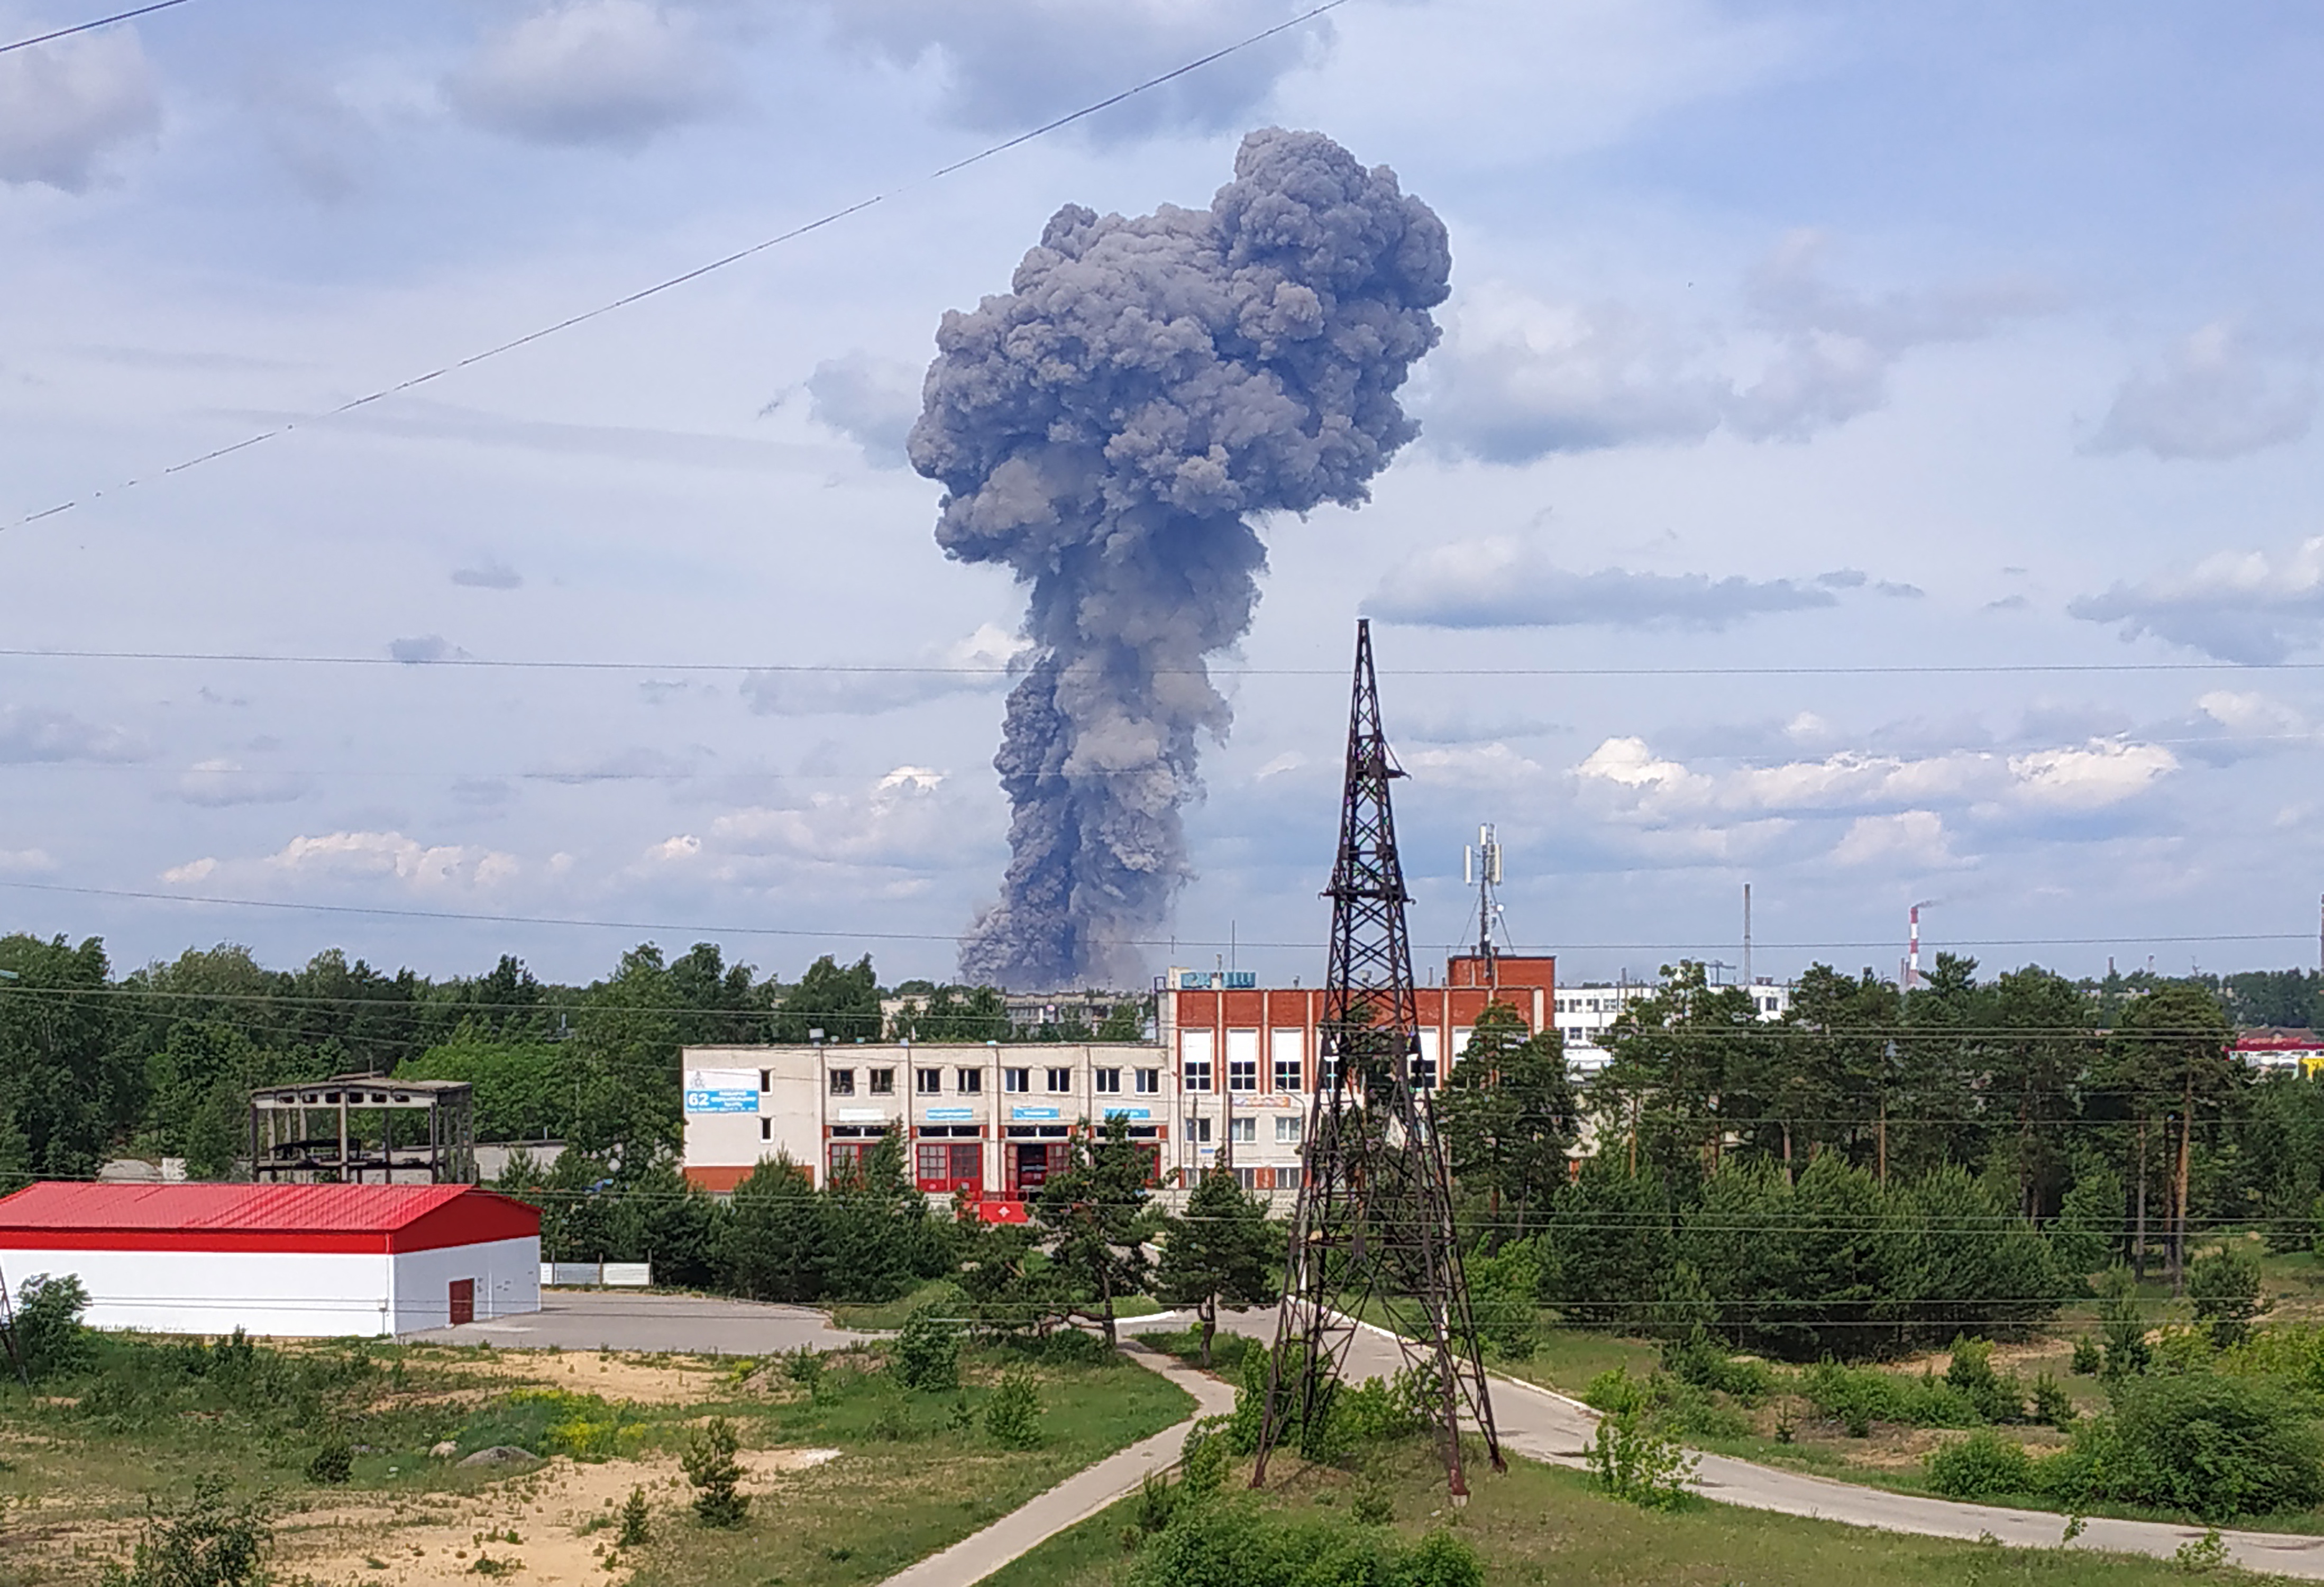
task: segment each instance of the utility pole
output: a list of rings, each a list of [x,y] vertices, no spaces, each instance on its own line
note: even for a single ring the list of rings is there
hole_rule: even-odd
[[[1437,1076],[1420,1077],[1417,1003],[1406,916],[1408,899],[1394,835],[1389,781],[1405,774],[1395,765],[1382,728],[1368,621],[1359,621],[1339,849],[1329,890],[1333,918],[1319,1033],[1324,1073],[1311,1105],[1301,1186],[1296,1208],[1251,1486],[1263,1486],[1269,1457],[1295,1426],[1307,1437],[1324,1427],[1360,1317],[1371,1309],[1432,1396],[1428,1412],[1455,1506],[1469,1495],[1460,1440],[1464,1413],[1497,1471],[1505,1469],[1454,1230],[1449,1176],[1432,1107]]]
[[[1748,881],[1743,885],[1742,977],[1746,987],[1756,985],[1753,976],[1752,933],[1752,906],[1751,885]]]

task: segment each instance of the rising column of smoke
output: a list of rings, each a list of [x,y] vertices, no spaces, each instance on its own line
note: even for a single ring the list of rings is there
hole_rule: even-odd
[[[981,913],[960,947],[964,978],[1019,987],[1128,983],[1189,872],[1180,810],[1198,792],[1196,732],[1224,735],[1231,714],[1207,678],[1205,659],[1248,631],[1266,558],[1251,516],[1367,500],[1367,483],[1416,431],[1395,392],[1441,334],[1427,311],[1447,297],[1450,257],[1443,225],[1383,166],[1368,171],[1323,134],[1269,129],[1250,134],[1207,211],[1167,207],[1134,219],[1065,207],[1017,269],[1010,292],[945,317],[908,451],[913,466],[946,487],[936,537],[952,557],[1007,565],[1031,590],[1026,629],[1035,659],[1010,695],[996,766],[1013,807],[1011,856],[999,901]]]

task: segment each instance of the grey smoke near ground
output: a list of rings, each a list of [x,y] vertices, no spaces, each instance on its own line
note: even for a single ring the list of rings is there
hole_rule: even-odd
[[[1366,501],[1368,482],[1416,431],[1396,392],[1440,335],[1427,310],[1446,299],[1451,259],[1443,225],[1383,166],[1368,171],[1323,134],[1269,129],[1250,134],[1210,208],[1126,218],[1067,205],[1018,267],[1010,292],[945,317],[908,451],[914,468],[946,486],[936,536],[950,556],[1009,566],[1031,589],[1026,628],[1033,660],[1010,697],[996,768],[1013,806],[1010,859],[999,900],[978,917],[961,944],[963,977],[1017,987],[1126,983],[1143,968],[1137,943],[1157,937],[1189,872],[1180,812],[1198,792],[1196,734],[1224,734],[1231,712],[1207,678],[1205,659],[1248,631],[1266,558],[1252,516]]]

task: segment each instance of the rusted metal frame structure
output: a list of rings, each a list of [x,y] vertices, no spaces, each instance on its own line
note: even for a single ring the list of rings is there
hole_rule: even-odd
[[[257,1089],[251,1093],[248,1130],[253,1178],[263,1182],[313,1180],[363,1184],[373,1174],[384,1185],[424,1171],[430,1183],[474,1183],[476,1178],[474,1135],[473,1087],[463,1081],[384,1080],[362,1074]],[[395,1141],[394,1118],[414,1112],[425,1117],[425,1140]],[[378,1114],[378,1140],[369,1144],[355,1114]],[[326,1122],[324,1133],[310,1132],[316,1114]]]
[[[1417,1004],[1406,918],[1407,897],[1394,834],[1389,783],[1404,773],[1396,766],[1382,726],[1368,621],[1359,621],[1339,849],[1332,878],[1333,928],[1321,1022],[1321,1075],[1311,1109],[1302,1186],[1295,1211],[1252,1485],[1264,1483],[1268,1458],[1294,1424],[1307,1434],[1325,1424],[1360,1315],[1376,1307],[1411,1368],[1433,1385],[1435,1430],[1454,1503],[1469,1493],[1460,1439],[1463,1416],[1480,1435],[1494,1469],[1505,1469],[1454,1229],[1450,1179],[1431,1100],[1441,1076],[1421,1074]]]

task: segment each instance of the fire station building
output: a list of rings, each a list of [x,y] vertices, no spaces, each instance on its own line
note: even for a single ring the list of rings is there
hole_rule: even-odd
[[[763,1159],[783,1155],[823,1186],[892,1136],[905,1147],[906,1167],[924,1192],[992,1204],[1001,1216],[1065,1165],[1073,1136],[1117,1117],[1151,1155],[1157,1181],[1186,1186],[1206,1171],[1230,1167],[1247,1188],[1287,1202],[1300,1186],[1302,1138],[1318,1075],[1321,989],[1259,987],[1246,974],[1173,971],[1159,988],[1153,1043],[875,1044],[687,1047],[683,1056],[685,1173],[713,1193],[728,1193]],[[1489,1002],[1508,1003],[1533,1030],[1554,1025],[1554,959],[1459,956],[1448,961],[1445,985],[1419,990],[1419,1078],[1434,1084],[1455,1061]]]

